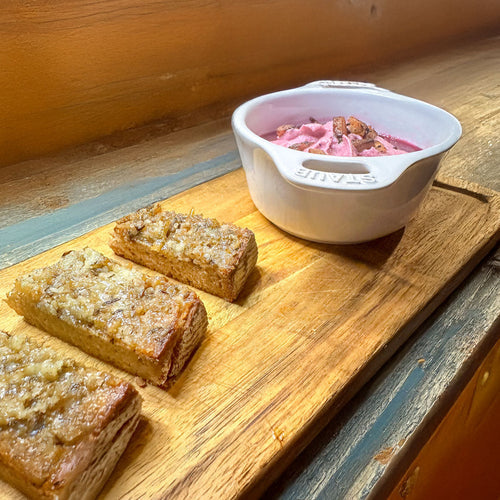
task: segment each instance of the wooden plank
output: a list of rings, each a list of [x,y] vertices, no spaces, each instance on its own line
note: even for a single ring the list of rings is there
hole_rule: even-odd
[[[322,431],[265,494],[266,499],[294,500],[298,498],[319,499],[386,499],[401,479],[422,447],[427,441],[499,337],[498,322],[500,315],[500,248],[488,257],[429,318],[363,389]]]
[[[185,211],[194,208],[198,212],[249,227],[255,231],[260,250],[259,262],[241,298],[234,305],[200,292],[210,316],[209,334],[177,383],[168,391],[149,386],[140,390],[145,399],[144,423],[106,488],[104,497],[115,498],[122,496],[214,497],[231,498],[256,487],[262,489],[285,462],[300,451],[300,443],[312,439],[324,419],[335,414],[343,403],[385,362],[498,239],[499,219],[499,195],[465,182],[444,180],[431,190],[419,212],[405,230],[368,244],[344,247],[309,243],[289,236],[271,225],[256,211],[249,198],[243,173],[241,169],[164,201],[166,207]],[[1,271],[0,297],[6,293],[17,274],[51,262],[67,249],[89,245],[111,256],[107,243],[111,227],[107,225],[75,240]],[[0,327],[8,332],[23,331],[92,366],[97,366],[134,379],[29,326],[3,303],[0,307]],[[17,498],[13,491],[2,485],[1,493],[8,498]]]
[[[65,152],[57,157],[5,167],[0,170],[0,189],[3,194],[0,201],[0,268],[11,265],[99,227],[143,206],[168,197],[236,169],[241,165],[232,134],[227,134],[228,120],[220,120],[207,125],[166,135],[150,129],[125,132],[126,138],[116,139],[107,144],[99,143]]]
[[[184,130],[166,134],[165,127],[158,124],[126,131],[108,138],[62,152],[56,155],[0,168],[0,188],[2,195],[0,202],[0,228],[13,225],[26,219],[51,214],[58,210],[82,203],[90,204],[94,200],[115,201],[122,205],[146,194],[153,200],[165,199],[181,191],[241,166],[233,135],[230,130],[228,118]],[[172,192],[164,191],[168,183]],[[97,221],[93,229],[102,225]],[[105,196],[108,192],[110,200]]]

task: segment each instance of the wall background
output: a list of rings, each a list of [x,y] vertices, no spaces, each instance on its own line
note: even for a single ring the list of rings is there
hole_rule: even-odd
[[[173,129],[228,115],[237,103],[257,94],[322,78],[340,79],[352,68],[384,64],[425,51],[434,51],[463,37],[492,33],[500,27],[500,2],[493,0],[462,1],[458,0],[421,0],[417,2],[396,0],[219,0],[33,0],[3,0],[0,8],[0,166],[36,157],[158,119]]]

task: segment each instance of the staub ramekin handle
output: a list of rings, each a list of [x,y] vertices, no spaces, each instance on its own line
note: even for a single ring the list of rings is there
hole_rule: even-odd
[[[331,88],[362,89],[366,89],[375,90],[381,92],[386,92],[388,93],[392,91],[379,87],[372,83],[366,82],[349,81],[331,80],[317,80],[304,85],[304,87],[311,88]]]

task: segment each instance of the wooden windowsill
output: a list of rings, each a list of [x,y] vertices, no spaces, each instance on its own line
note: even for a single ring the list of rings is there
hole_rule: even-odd
[[[302,497],[361,498],[390,492],[472,375],[491,348],[498,333],[495,323],[500,315],[500,305],[496,292],[499,286],[498,257],[494,252],[479,266],[450,298],[415,334],[399,353],[388,364],[330,424],[268,492],[268,497],[295,498]],[[0,168],[0,210],[3,216],[0,222],[0,267],[6,267],[75,237],[155,200],[162,199],[242,166],[227,117],[172,132],[169,119],[115,134],[52,155],[8,165]],[[371,81],[380,86],[433,103],[455,114],[463,124],[463,137],[444,160],[440,174],[478,183],[492,189],[500,189],[498,171],[499,143],[497,139],[499,109],[497,69],[500,65],[500,38],[496,35],[407,61],[364,72],[345,71],[330,77]],[[410,377],[416,360],[425,357],[425,370],[422,377],[414,381]],[[390,436],[380,430],[391,428]]]

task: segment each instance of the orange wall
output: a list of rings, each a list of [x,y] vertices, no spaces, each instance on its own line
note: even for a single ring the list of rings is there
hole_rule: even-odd
[[[78,0],[3,0],[0,4],[0,166],[53,151],[159,118],[169,118],[173,127],[227,114],[238,101],[265,91],[319,78],[335,78],[346,68],[368,62],[387,61],[415,48],[433,46],[437,49],[442,42],[466,33],[491,30],[500,24],[500,2],[493,0],[462,1],[458,0],[421,0],[417,2],[396,0],[287,0],[104,0],[89,2]]]

